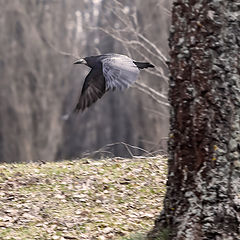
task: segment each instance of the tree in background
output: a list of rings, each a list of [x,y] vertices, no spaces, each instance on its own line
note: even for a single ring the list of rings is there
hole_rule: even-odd
[[[13,162],[44,160],[54,160],[62,134],[62,124],[60,119],[63,97],[68,92],[68,86],[65,81],[65,79],[69,73],[68,68],[64,66],[64,59],[55,57],[54,50],[49,48],[45,39],[47,34],[49,42],[53,40],[60,46],[65,46],[65,39],[63,37],[67,32],[66,24],[62,24],[67,20],[67,15],[64,14],[65,6],[64,1],[59,1],[59,4],[54,5],[54,12],[52,11],[53,5],[46,4],[46,1],[38,1],[16,0],[12,1],[2,0],[0,3],[0,26],[1,30],[0,47],[0,102],[0,161]],[[56,19],[56,15],[62,16]]]
[[[139,0],[104,1],[77,1],[73,0],[45,1],[16,0],[12,1],[2,0],[0,4],[0,26],[1,30],[0,51],[0,162],[15,162],[44,160],[49,161],[62,158],[74,158],[87,151],[94,151],[108,144],[123,142],[136,146],[138,150],[132,152],[132,154],[144,154],[139,148],[146,149],[149,153],[165,146],[158,140],[167,136],[168,130],[168,106],[166,94],[168,89],[165,75],[167,71],[164,59],[160,60],[159,53],[160,49],[166,55],[167,43],[167,29],[169,16],[165,8],[169,8],[169,0],[153,0],[144,2]],[[68,121],[64,122],[61,116],[69,112],[76,102],[85,76],[88,68],[77,68],[72,65],[73,59],[72,55],[84,56],[101,53],[112,52],[124,53],[140,60],[147,58],[158,67],[152,72],[146,72],[135,87],[123,93],[109,94],[87,111],[74,117]],[[123,146],[109,149],[116,155],[126,155],[126,150]],[[113,37],[99,29],[112,32]],[[146,7],[152,14],[146,13]],[[160,42],[158,34],[162,36]]]
[[[93,55],[111,52],[122,53],[139,60],[145,60],[153,63],[157,68],[153,71],[147,71],[134,87],[125,92],[108,93],[95,105],[82,114],[80,114],[75,118],[70,119],[64,126],[64,136],[61,151],[59,154],[59,159],[68,156],[73,157],[87,151],[91,152],[105,146],[110,144],[111,148],[105,148],[101,150],[108,151],[117,156],[129,156],[124,144],[113,144],[122,142],[136,146],[136,150],[131,149],[132,154],[146,154],[140,148],[145,149],[149,152],[153,152],[163,148],[166,144],[162,144],[161,140],[168,135],[168,109],[167,96],[168,86],[166,79],[167,69],[165,63],[167,51],[161,49],[167,49],[167,44],[168,14],[163,11],[170,7],[169,1],[161,1],[153,0],[145,2],[124,0],[118,1],[109,1],[103,0],[99,6],[98,12],[99,16],[97,24],[95,25],[87,23],[83,24],[83,31],[87,33],[88,47],[80,54]],[[74,95],[78,96],[81,86],[79,78],[78,85],[72,85],[73,89]],[[153,14],[146,16],[146,7]],[[82,69],[78,68],[74,72],[82,73]],[[149,92],[146,88],[150,87],[155,91]],[[159,32],[162,37],[160,42],[158,36]],[[68,104],[67,109],[72,108]],[[163,13],[158,15],[159,10]],[[71,103],[75,102],[72,98]]]
[[[178,0],[173,3],[172,24],[170,38],[170,53],[171,59],[170,66],[171,76],[169,96],[171,105],[171,121],[169,147],[169,167],[167,189],[164,205],[164,209],[155,223],[155,227],[149,234],[149,239],[156,239],[160,236],[169,235],[169,239],[185,240],[212,239],[236,240],[240,238],[240,178],[240,71],[239,67],[240,57],[240,35],[239,28],[240,10],[239,1],[194,1],[190,0],[184,1]]]

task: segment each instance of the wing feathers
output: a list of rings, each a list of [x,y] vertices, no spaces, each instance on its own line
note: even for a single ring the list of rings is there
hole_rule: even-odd
[[[82,111],[88,107],[90,106],[104,95],[105,91],[105,80],[103,75],[101,69],[92,69],[87,76],[85,80],[79,100],[74,110],[75,112]]]
[[[101,60],[102,62],[103,74],[106,80],[106,90],[113,90],[117,89],[122,90],[127,88],[134,83],[137,79],[139,73],[139,69],[138,68],[133,62],[133,60],[126,56],[122,55],[117,56],[105,58]]]

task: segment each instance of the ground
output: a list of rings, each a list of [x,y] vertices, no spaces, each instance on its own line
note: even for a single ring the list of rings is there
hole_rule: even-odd
[[[27,164],[0,164],[0,239],[7,240],[28,240],[35,239],[42,240],[87,239],[91,240],[96,239],[102,240],[107,239],[141,239],[138,235],[151,229],[155,218],[160,212],[165,192],[167,161],[164,157],[159,157],[128,159],[105,159],[99,160],[83,159],[42,164],[35,163]]]

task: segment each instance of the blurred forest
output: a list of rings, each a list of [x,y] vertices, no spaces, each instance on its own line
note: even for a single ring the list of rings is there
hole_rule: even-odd
[[[76,158],[87,153],[107,154],[118,156],[140,155],[148,153],[155,153],[166,150],[166,139],[168,132],[168,106],[167,95],[168,89],[167,78],[168,74],[166,64],[168,49],[168,30],[170,23],[170,11],[171,1],[167,0],[71,0],[0,0],[0,102],[0,162],[47,161]],[[153,70],[142,71],[136,85],[124,92],[109,93],[94,105],[82,113],[73,116],[65,121],[62,116],[67,113],[71,112],[78,98],[85,77],[88,71],[87,67],[73,65],[74,56],[84,56],[101,54],[111,52],[125,54],[139,61],[147,60],[157,67]],[[129,148],[121,142],[134,146]]]

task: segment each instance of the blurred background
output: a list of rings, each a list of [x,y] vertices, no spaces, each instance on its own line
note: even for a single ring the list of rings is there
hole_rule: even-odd
[[[168,31],[170,24],[170,11],[171,1],[166,0],[12,0],[0,0],[0,162],[16,162],[49,161],[65,159],[71,159],[88,155],[92,157],[111,156],[131,157],[133,155],[150,155],[166,151],[168,128],[168,108],[167,93],[168,89],[167,78],[168,74],[166,63],[168,56]],[[78,99],[84,79],[89,70],[86,66],[72,64],[76,57],[81,57],[101,54],[111,52],[125,54],[138,61],[148,61],[155,65],[155,69],[142,71],[136,85],[124,92],[107,93],[103,98],[84,112],[73,116],[69,120],[64,120],[63,116],[72,110]]]

